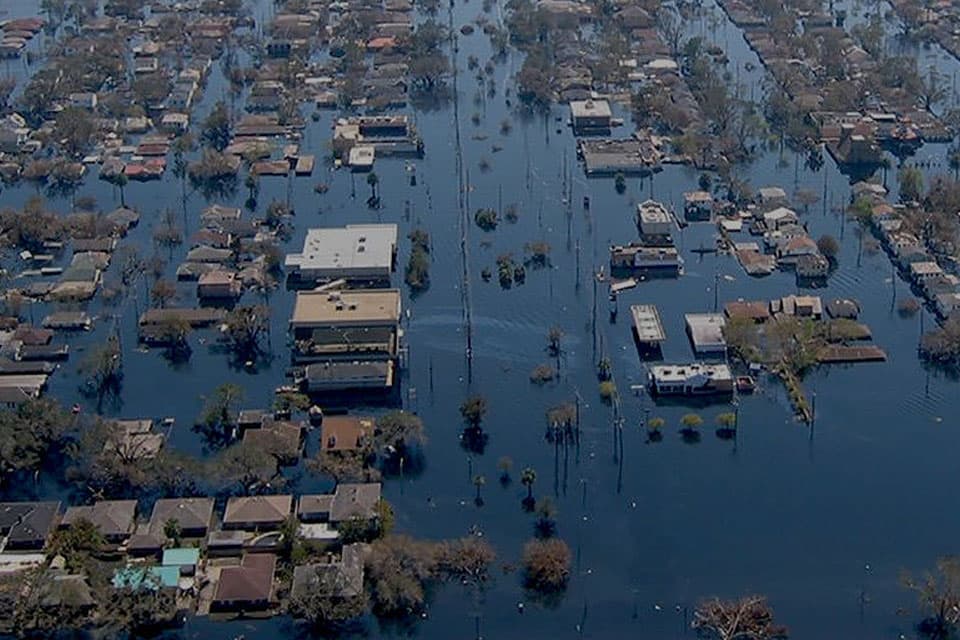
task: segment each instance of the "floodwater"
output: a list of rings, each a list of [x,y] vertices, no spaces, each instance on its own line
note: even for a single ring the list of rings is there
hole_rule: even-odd
[[[685,406],[655,406],[629,389],[645,377],[630,334],[629,304],[656,303],[667,328],[666,361],[691,361],[681,315],[713,309],[717,282],[719,301],[773,298],[798,291],[792,275],[780,273],[759,280],[746,277],[732,256],[699,256],[692,251],[715,241],[712,225],[693,225],[677,234],[687,265],[682,279],[645,282],[620,296],[620,318],[610,323],[603,289],[597,293],[596,341],[592,332],[594,297],[591,272],[606,262],[608,244],[634,239],[633,204],[651,196],[681,209],[682,192],[696,188],[697,171],[669,166],[651,181],[629,180],[626,194],[616,194],[612,179],[584,179],[561,107],[547,117],[515,118],[509,135],[500,134],[500,122],[513,115],[503,99],[521,60],[514,54],[495,71],[497,95],[475,101],[476,81],[466,69],[467,55],[490,56],[481,32],[458,39],[460,135],[469,187],[468,269],[473,339],[472,373],[466,360],[453,107],[449,104],[416,113],[427,156],[416,163],[417,186],[411,186],[405,160],[377,160],[383,208],[368,210],[366,181],[321,165],[312,178],[261,179],[260,211],[274,198],[289,200],[296,210],[295,230],[286,250],[298,251],[307,228],[363,222],[396,222],[403,236],[417,226],[431,232],[431,288],[412,300],[404,290],[409,367],[402,379],[404,406],[422,415],[429,435],[422,472],[385,481],[385,493],[397,513],[397,531],[427,538],[455,537],[479,530],[495,545],[501,563],[515,563],[533,531],[533,516],[522,512],[520,482],[501,488],[495,463],[503,455],[514,459],[514,478],[526,465],[537,469],[536,496],[552,496],[559,507],[558,532],[576,552],[572,580],[564,597],[547,608],[529,600],[515,574],[498,570],[479,600],[455,584],[437,591],[426,617],[402,628],[369,625],[369,637],[417,636],[426,639],[485,637],[677,638],[687,635],[691,609],[701,597],[765,593],[795,638],[909,637],[915,617],[896,612],[915,603],[897,582],[901,569],[922,570],[957,549],[960,512],[953,510],[958,401],[957,382],[924,369],[915,355],[921,320],[900,318],[894,302],[911,294],[883,253],[862,252],[856,229],[836,212],[849,198],[849,184],[829,159],[817,173],[789,152],[769,152],[741,171],[754,187],[808,188],[822,196],[803,217],[813,238],[828,232],[841,239],[840,266],[821,296],[857,298],[877,343],[889,353],[887,363],[823,368],[808,377],[804,386],[817,397],[814,428],[796,423],[780,386],[764,379],[758,394],[741,400],[737,442],[716,438],[711,424],[724,405],[698,409],[706,421],[701,442],[687,445],[677,431]],[[157,351],[140,351],[136,344],[136,316],[145,303],[142,287],[117,312],[91,307],[100,316],[95,331],[75,342],[71,359],[51,380],[51,393],[66,402],[94,406],[77,393],[82,345],[103,341],[117,321],[124,342],[123,396],[104,411],[122,417],[175,417],[170,446],[201,454],[203,445],[189,427],[211,389],[229,380],[245,387],[245,407],[265,407],[284,378],[288,355],[285,331],[294,296],[282,288],[271,294],[273,361],[252,371],[232,368],[208,331],[193,334],[191,361],[174,367]],[[144,215],[129,240],[151,255],[150,238],[164,208],[179,209],[179,185],[170,173],[162,182],[128,185],[127,201]],[[525,242],[551,243],[551,268],[528,271],[526,283],[506,291],[479,274],[504,252],[521,258]],[[545,439],[545,409],[581,394],[583,429],[580,446],[559,455]],[[489,442],[484,455],[470,455],[460,446],[458,405],[471,392],[487,397]],[[193,618],[182,634],[223,638],[294,635],[290,621],[218,623]],[[552,324],[564,328],[561,381],[539,388],[528,383],[529,370],[548,360],[546,335]],[[594,364],[604,353],[610,358],[623,399],[621,432],[598,395]],[[758,61],[720,11],[715,25],[691,27],[724,39],[735,65]],[[472,209],[517,204],[520,218],[487,234],[472,224]],[[304,132],[303,150],[326,156],[334,113],[326,112]],[[106,211],[120,204],[117,190],[91,177],[76,195],[93,195]],[[639,424],[646,410],[667,420],[663,442],[649,444]],[[227,92],[217,64],[195,120]],[[36,191],[28,185],[3,190],[0,204],[18,207]],[[311,491],[326,485],[297,469],[289,474],[292,491]],[[927,146],[917,156],[931,161],[930,174],[945,170],[944,147]],[[187,202],[187,237],[208,202],[197,192]],[[460,25],[481,14],[480,3],[456,3],[453,24]],[[473,475],[486,475],[482,508],[474,505]],[[209,201],[240,206],[247,195],[241,181],[236,195]],[[163,254],[172,276],[185,248]],[[179,304],[194,304],[193,286],[181,284]],[[29,14],[33,3],[12,2],[10,15]],[[570,204],[563,202],[565,174],[573,181]],[[66,214],[70,201],[56,198],[49,205]],[[398,265],[405,265],[410,243],[402,241]],[[314,194],[315,182],[329,182],[329,193]],[[61,491],[41,481],[41,495]]]

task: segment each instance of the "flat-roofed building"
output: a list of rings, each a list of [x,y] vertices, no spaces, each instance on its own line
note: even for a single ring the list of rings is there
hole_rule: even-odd
[[[353,389],[390,389],[394,383],[395,362],[399,353],[401,306],[400,292],[395,289],[366,289],[368,290],[302,292],[298,294],[290,324],[294,342],[292,358],[293,362],[306,365],[301,381],[309,392],[339,391]]]
[[[630,309],[633,321],[634,330],[638,341],[643,344],[658,345],[666,340],[666,335],[656,306],[652,305],[632,305]]]
[[[395,363],[391,361],[369,361],[335,362],[326,361],[319,363],[311,364],[306,367],[303,383],[307,391],[313,393],[344,391],[361,389],[386,391],[394,386]]]
[[[670,235],[673,223],[673,217],[665,205],[657,201],[651,200],[647,200],[637,205],[637,217],[641,233],[645,235]]]
[[[608,134],[611,128],[612,120],[612,113],[609,103],[605,100],[575,100],[570,102],[571,116],[571,123],[576,134]]]
[[[722,313],[693,313],[685,315],[686,330],[697,355],[715,355],[721,357],[725,355],[727,346],[723,331],[725,326],[725,319]]]
[[[307,233],[302,252],[290,254],[285,258],[285,269],[292,279],[308,282],[320,282],[340,279],[374,281],[389,281],[394,268],[397,245],[397,224],[359,224],[336,228],[310,229]]]
[[[401,297],[398,289],[382,289],[377,290],[325,291],[301,292],[297,294],[291,324],[296,337],[315,329],[337,327],[395,327],[399,324],[401,312]]]
[[[650,367],[649,378],[652,391],[659,395],[702,395],[729,394],[733,392],[733,376],[727,364],[715,364],[693,363],[685,365],[656,365]]]

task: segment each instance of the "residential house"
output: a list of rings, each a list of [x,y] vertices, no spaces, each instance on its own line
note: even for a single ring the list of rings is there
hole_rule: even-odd
[[[236,612],[259,611],[267,609],[272,605],[273,589],[277,558],[270,554],[245,554],[239,566],[224,567],[220,572],[211,604],[211,611],[232,611]]]
[[[629,245],[614,245],[610,247],[610,265],[612,271],[623,273],[633,273],[650,277],[677,277],[682,273],[683,261],[675,247],[653,247],[634,244]]]
[[[325,452],[346,451],[354,451],[363,447],[369,443],[374,433],[375,423],[373,418],[352,416],[325,416],[322,421],[320,442],[321,450]]]
[[[363,595],[364,563],[363,559],[365,544],[349,544],[344,546],[338,561],[297,566],[294,571],[291,595],[294,598],[319,595],[335,598],[351,598]]]
[[[270,420],[264,423],[261,428],[246,429],[243,433],[243,442],[257,450],[268,451],[283,464],[295,464],[299,458],[303,447],[303,424],[299,422],[277,421]]]
[[[306,495],[300,497],[297,507],[298,517],[304,522],[328,522],[334,525],[353,519],[373,520],[379,517],[378,509],[381,499],[381,483],[339,483],[332,494]]]
[[[785,297],[771,301],[771,315],[781,315],[800,317],[808,317],[814,319],[822,319],[823,309],[821,298],[817,296],[804,296],[790,295]]]
[[[200,274],[197,283],[197,297],[202,300],[236,300],[242,293],[242,283],[233,270],[219,269]]]
[[[187,538],[202,538],[206,536],[212,526],[213,520],[214,500],[210,498],[170,498],[172,499],[158,499],[154,505],[149,524],[149,531],[156,535],[164,535],[167,522],[175,521],[182,537]]]
[[[768,229],[773,230],[779,230],[789,225],[798,225],[798,216],[794,211],[785,207],[778,207],[762,214],[762,218]]]
[[[943,270],[935,261],[912,262],[909,267],[910,276],[916,282],[921,285],[926,281],[931,279],[938,278],[944,274]]]
[[[118,420],[107,424],[108,432],[104,440],[103,450],[105,454],[112,455],[126,461],[146,460],[155,458],[162,449],[165,439],[163,434],[153,433],[153,420]]]
[[[263,495],[244,497],[232,497],[228,500],[223,519],[223,529],[260,530],[269,530],[278,528],[291,513],[293,497],[289,495]]]
[[[764,210],[771,210],[783,206],[787,203],[787,193],[780,187],[763,187],[758,190],[758,202]]]
[[[89,522],[96,527],[107,541],[113,543],[120,543],[128,539],[134,529],[137,500],[108,500],[98,502],[93,505],[69,507],[60,523],[60,528],[68,528],[79,521],[84,520]]]
[[[175,567],[179,576],[193,576],[196,572],[197,567],[200,561],[200,549],[196,547],[191,547],[187,548],[172,548],[164,549],[161,564],[164,567]]]
[[[687,220],[694,221],[707,221],[712,218],[714,201],[712,195],[706,191],[694,191],[684,193],[684,215]]]
[[[5,543],[0,550],[5,551],[35,551],[43,549],[48,538],[55,528],[60,514],[60,502],[56,501],[48,502],[8,502],[0,503],[0,537],[5,538]]]

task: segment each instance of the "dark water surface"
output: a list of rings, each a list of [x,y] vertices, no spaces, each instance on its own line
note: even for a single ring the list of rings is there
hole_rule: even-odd
[[[415,163],[418,185],[411,188],[404,160],[377,160],[383,208],[368,210],[366,181],[321,165],[311,179],[262,178],[260,205],[289,197],[296,210],[295,231],[285,250],[298,251],[308,227],[363,222],[398,222],[402,236],[419,225],[433,236],[431,288],[411,301],[404,291],[410,364],[402,379],[404,403],[424,418],[429,436],[423,473],[387,481],[384,491],[396,510],[398,531],[428,538],[460,536],[477,527],[492,541],[503,562],[515,562],[532,531],[532,517],[521,510],[522,486],[500,487],[496,462],[503,455],[513,458],[516,478],[525,465],[537,469],[536,495],[553,495],[559,507],[559,533],[575,551],[574,575],[567,593],[552,609],[529,603],[521,616],[515,604],[527,600],[516,575],[499,573],[479,603],[456,585],[437,592],[427,617],[408,630],[369,628],[371,638],[413,634],[426,639],[475,637],[478,624],[483,637],[679,638],[685,634],[685,615],[701,596],[764,593],[797,638],[893,638],[911,632],[911,619],[895,611],[914,602],[897,584],[899,570],[928,568],[938,556],[957,551],[960,514],[955,508],[958,383],[923,369],[916,356],[919,318],[901,319],[894,310],[894,299],[910,295],[883,253],[858,255],[858,235],[834,210],[849,199],[849,184],[830,161],[815,174],[790,152],[767,154],[742,171],[754,187],[806,188],[827,196],[803,216],[813,238],[828,232],[843,240],[839,269],[819,296],[856,296],[876,341],[889,355],[887,363],[820,369],[807,379],[806,388],[816,393],[817,421],[813,431],[794,422],[785,394],[770,380],[740,405],[741,432],[737,444],[714,437],[713,418],[728,406],[704,408],[704,437],[697,445],[684,444],[677,431],[684,406],[653,408],[668,421],[663,442],[649,445],[638,424],[650,402],[628,390],[644,377],[631,337],[628,306],[639,302],[658,305],[668,333],[666,360],[692,360],[681,315],[713,308],[715,280],[720,282],[719,300],[766,299],[797,292],[792,274],[777,273],[762,280],[748,278],[731,256],[697,256],[691,250],[714,243],[714,227],[695,224],[677,235],[688,265],[680,280],[646,282],[621,296],[619,321],[609,323],[602,289],[598,297],[598,353],[591,335],[592,270],[606,262],[608,244],[634,239],[633,204],[651,195],[681,209],[682,192],[696,188],[697,171],[670,166],[650,181],[629,180],[627,194],[616,195],[612,179],[586,180],[575,162],[575,143],[557,107],[548,118],[517,119],[509,136],[498,133],[501,120],[511,116],[503,96],[522,60],[515,55],[496,69],[497,96],[474,105],[476,82],[466,68],[467,54],[490,55],[481,33],[459,39],[461,137],[470,185],[470,209],[517,203],[521,219],[487,234],[473,226],[468,230],[474,350],[472,383],[467,381],[452,106],[417,112],[427,157]],[[140,351],[136,344],[136,314],[144,308],[143,291],[120,307],[125,373],[121,403],[105,408],[110,415],[175,417],[171,446],[201,454],[202,444],[189,427],[210,391],[227,380],[244,386],[247,407],[266,406],[283,379],[288,356],[285,332],[294,297],[282,288],[270,295],[275,361],[254,371],[231,369],[209,331],[191,335],[194,353],[188,364],[172,367],[158,351]],[[127,199],[144,217],[129,241],[147,247],[164,207],[179,207],[179,185],[169,171],[163,182],[128,185]],[[478,277],[502,252],[521,257],[525,241],[550,242],[552,268],[528,271],[526,284],[507,291]],[[544,438],[544,411],[580,393],[585,402],[582,445],[564,460]],[[460,446],[458,405],[473,391],[489,398],[487,451],[471,458]],[[182,633],[192,637],[274,637],[294,634],[289,620],[223,624],[194,618]],[[615,456],[612,411],[599,401],[594,365],[601,352],[609,354],[623,399],[623,456]],[[105,339],[113,323],[104,316],[52,380],[50,392],[65,402],[94,407],[78,395],[80,346]],[[566,331],[560,382],[538,389],[527,382],[530,369],[546,360],[546,332],[555,323]],[[758,61],[720,11],[717,24],[691,25],[727,47],[734,65]],[[301,150],[326,157],[334,113],[327,112],[306,131]],[[106,211],[120,203],[117,190],[91,177],[77,195],[93,195]],[[217,64],[194,123],[226,90]],[[0,205],[19,206],[36,191],[29,185],[3,190]],[[206,201],[196,193],[187,202],[189,236]],[[326,486],[300,471],[290,477],[295,492]],[[472,473],[487,477],[482,509],[473,505]],[[455,7],[456,26],[480,14],[479,2]],[[31,14],[33,2],[3,2],[10,16]],[[943,164],[944,146],[927,146],[917,155]],[[565,169],[573,176],[572,207],[562,201]],[[170,278],[186,250],[180,247],[166,256]],[[240,206],[246,195],[241,183],[235,196],[210,201]],[[180,304],[193,304],[193,285],[180,285]],[[71,203],[61,198],[49,205],[65,214]],[[327,195],[312,192],[318,180],[331,184]],[[405,264],[410,243],[403,240],[398,264]],[[762,77],[762,69],[741,78],[744,83]],[[584,194],[593,201],[589,213],[580,206]],[[469,121],[475,111],[483,117],[479,127]],[[22,61],[7,68],[26,73]]]

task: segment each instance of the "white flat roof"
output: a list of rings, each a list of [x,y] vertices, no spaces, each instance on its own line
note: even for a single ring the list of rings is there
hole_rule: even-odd
[[[570,102],[571,112],[574,118],[589,117],[611,117],[612,113],[609,103],[605,100],[599,99],[595,100],[591,99],[582,101],[576,100]]]
[[[331,271],[340,272],[354,270],[384,269],[391,270],[397,240],[398,228],[396,224],[360,224],[337,228],[317,228],[308,230],[302,253],[288,254],[285,260],[285,267],[309,271]]]
[[[665,332],[661,322],[657,308],[653,305],[632,305],[630,308],[638,339],[642,342],[663,342],[666,338]]]
[[[641,220],[648,223],[666,222],[668,223],[672,221],[672,217],[665,205],[659,202],[651,200],[648,200],[637,205]]]
[[[725,349],[726,342],[722,332],[725,325],[725,317],[721,314],[705,313],[685,314],[685,320],[692,342],[697,350]]]
[[[654,365],[650,367],[651,374],[659,383],[680,383],[696,377],[702,377],[717,380],[725,380],[733,378],[731,372],[727,364],[713,364],[694,363],[685,365]]]

